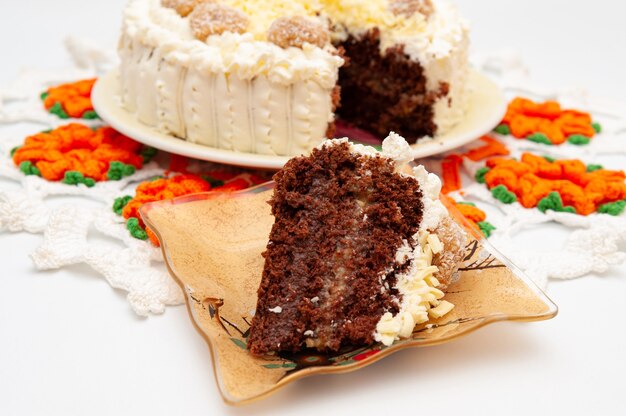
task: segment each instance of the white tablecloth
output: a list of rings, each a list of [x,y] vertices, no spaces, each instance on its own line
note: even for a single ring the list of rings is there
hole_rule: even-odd
[[[153,415],[264,414],[458,414],[623,414],[626,365],[626,332],[622,318],[626,288],[626,265],[612,268],[603,275],[550,284],[547,294],[561,307],[557,319],[531,324],[496,324],[457,341],[441,346],[401,352],[353,374],[315,377],[296,382],[269,399],[243,408],[229,408],[222,403],[214,380],[209,353],[202,338],[195,332],[184,307],[171,307],[161,316],[142,319],[133,314],[124,298],[87,267],[76,267],[56,272],[36,272],[27,254],[40,242],[40,236],[0,233],[0,415],[62,415],[149,414]],[[594,2],[555,0],[511,1],[457,0],[460,7],[473,24],[473,48],[476,53],[504,48],[520,50],[536,81],[557,87],[572,86],[587,88],[594,94],[626,102],[626,85],[623,76],[626,59],[623,49],[626,38],[626,4],[606,0]],[[20,67],[61,68],[69,65],[62,39],[69,34],[84,36],[115,48],[124,0],[112,0],[104,2],[24,0],[0,3],[0,83],[12,80]],[[538,229],[525,234],[526,244],[552,244],[563,236],[557,226]],[[16,186],[7,182],[0,182],[0,187]]]

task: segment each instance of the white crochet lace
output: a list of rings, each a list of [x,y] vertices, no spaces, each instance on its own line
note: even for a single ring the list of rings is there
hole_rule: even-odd
[[[102,275],[112,287],[128,292],[127,298],[134,311],[141,316],[163,313],[166,305],[178,305],[184,302],[182,293],[165,268],[160,250],[149,243],[131,237],[122,218],[112,211],[112,204],[116,197],[133,193],[134,184],[163,173],[164,169],[152,162],[134,174],[119,181],[99,182],[91,189],[83,185],[73,186],[48,181],[36,176],[25,176],[15,166],[8,156],[11,149],[23,142],[24,134],[16,134],[17,123],[28,123],[30,133],[66,124],[68,120],[61,120],[43,110],[39,94],[49,86],[97,76],[115,64],[111,57],[90,45],[75,39],[69,39],[66,44],[77,67],[57,73],[31,70],[22,72],[18,79],[0,90],[0,171],[0,177],[18,183],[20,187],[10,187],[5,181],[0,183],[0,231],[37,233],[43,235],[43,243],[30,254],[38,270],[56,269],[80,263],[86,264]]]
[[[30,133],[68,123],[43,111],[39,95],[48,86],[99,75],[116,64],[113,55],[82,41],[69,38],[67,45],[75,64],[74,68],[59,72],[25,71],[9,87],[0,88],[0,225],[0,231],[43,234],[43,242],[32,253],[32,259],[39,270],[57,269],[80,263],[86,264],[102,275],[112,287],[128,292],[127,299],[136,313],[143,316],[164,312],[165,306],[182,304],[183,300],[181,290],[169,276],[163,264],[160,250],[148,243],[131,237],[125,227],[123,219],[113,213],[111,207],[115,198],[131,193],[134,184],[164,172],[154,161],[122,181],[102,182],[91,188],[48,182],[36,176],[24,176],[8,157],[10,149],[22,143],[25,129],[18,129],[17,123],[27,123]],[[591,215],[586,217],[549,211],[545,215],[535,209],[524,209],[519,204],[503,205],[494,200],[484,185],[474,184],[464,188],[464,197],[453,195],[457,200],[465,199],[483,202],[499,209],[489,211],[489,219],[497,228],[491,238],[492,243],[543,287],[549,279],[567,279],[604,271],[609,267],[624,261],[626,253],[619,243],[626,240],[626,216]],[[476,66],[496,79],[508,92],[546,99],[555,98],[565,105],[591,111],[606,130],[588,146],[578,147],[571,145],[546,147],[526,141],[503,138],[514,153],[526,150],[538,151],[558,158],[580,158],[591,163],[602,163],[601,154],[625,154],[626,110],[618,104],[596,99],[582,90],[561,91],[541,88],[532,83],[519,59],[506,53],[478,58]],[[547,222],[555,222],[572,231],[564,245],[548,251],[516,246],[516,239],[520,230]],[[464,167],[470,176],[477,167],[466,163]]]
[[[537,209],[527,209],[516,203],[505,205],[494,199],[485,185],[479,184],[472,179],[477,169],[485,165],[482,161],[474,163],[465,158],[463,163],[464,179],[463,196],[458,191],[450,194],[456,200],[478,202],[488,213],[487,220],[497,227],[490,238],[490,242],[524,271],[541,287],[546,289],[549,279],[571,279],[594,273],[603,273],[612,266],[623,263],[626,258],[626,211],[617,217],[605,214],[595,214],[584,216],[548,211],[544,214]],[[519,95],[542,100],[555,99],[567,108],[574,108],[590,112],[595,120],[602,124],[602,133],[598,135],[587,146],[578,146],[567,143],[559,146],[548,146],[507,136],[493,135],[506,144],[514,158],[527,151],[560,159],[580,159],[589,164],[604,164],[607,168],[622,169],[626,166],[626,105],[595,97],[583,89],[557,89],[543,87],[533,82],[518,56],[510,53],[500,53],[476,58],[475,66],[497,82],[510,96]],[[543,244],[520,244],[523,232],[548,223],[558,224],[560,230],[543,229],[542,238],[549,240],[551,248],[546,249]],[[557,243],[559,233],[568,230],[568,235],[562,244]]]

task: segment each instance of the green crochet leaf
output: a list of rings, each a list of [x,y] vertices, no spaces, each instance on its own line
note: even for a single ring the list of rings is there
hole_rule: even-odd
[[[91,120],[98,119],[100,118],[96,112],[91,110],[83,113],[82,118],[87,120]]]
[[[141,151],[140,153],[143,158],[143,162],[144,164],[148,163],[155,157],[158,152],[158,150],[154,148],[147,146],[145,146]]]
[[[129,195],[125,195],[127,196],[120,197],[115,199],[114,202],[113,207],[113,211],[118,215],[122,215],[123,210],[128,203],[133,199],[133,197]]]
[[[41,174],[39,170],[32,162],[28,161],[24,161],[20,163],[19,167],[20,171],[26,175],[27,176],[41,176]]]
[[[606,214],[614,216],[617,216],[624,212],[626,205],[626,200],[617,201],[612,203],[607,203],[599,206],[597,211],[600,213]]]
[[[224,181],[222,180],[215,179],[207,175],[203,175],[202,178],[211,185],[212,188],[215,188],[220,187],[224,185]]]
[[[508,125],[504,124],[501,124],[494,128],[494,132],[495,132],[502,135],[510,135],[510,128]]]
[[[548,210],[552,210],[556,212],[561,212],[576,213],[575,207],[569,206],[563,206],[562,198],[558,192],[555,191],[551,192],[545,197],[539,201],[537,207],[540,211],[544,213]]]
[[[476,223],[481,231],[487,238],[491,236],[492,232],[497,228],[490,223],[486,221]]]
[[[126,226],[132,236],[137,239],[143,240],[147,240],[148,236],[146,232],[140,225],[138,219],[133,217],[127,220]]]
[[[547,145],[553,145],[553,144],[550,140],[545,134],[541,133],[535,133],[526,137],[527,140],[537,143],[539,143]]]
[[[514,193],[509,191],[505,185],[499,185],[491,189],[492,196],[501,202],[505,204],[510,204],[517,201],[517,197]]]
[[[591,125],[595,132],[597,133],[601,133],[602,131],[602,126],[601,124],[597,122],[593,122]]]
[[[590,138],[586,136],[578,134],[576,134],[568,137],[568,142],[574,145],[586,145],[590,143]]]
[[[481,167],[483,168],[478,169],[475,174],[475,180],[479,183],[484,184],[485,182],[485,178],[486,174],[490,171],[490,168],[486,167]]]
[[[107,179],[110,180],[116,181],[120,180],[125,177],[129,176],[135,173],[136,169],[134,166],[125,164],[118,161],[114,161],[110,163],[108,172],[107,173]]]
[[[64,119],[68,119],[70,118],[63,108],[63,107],[60,102],[56,102],[49,110],[50,113],[53,114],[57,115],[59,118]]]
[[[599,164],[589,164],[591,165],[587,165],[586,170],[588,172],[592,172],[603,169],[603,166]]]
[[[78,186],[76,185],[83,184],[87,186],[87,187],[91,187],[95,186],[95,180],[91,178],[84,176],[81,172],[75,171],[66,171],[62,182],[69,185],[73,185]]]

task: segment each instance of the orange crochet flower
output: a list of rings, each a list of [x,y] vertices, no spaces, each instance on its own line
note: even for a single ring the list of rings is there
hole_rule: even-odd
[[[65,84],[49,88],[41,97],[47,110],[61,118],[80,118],[91,119],[98,118],[94,110],[91,99],[91,92],[96,79],[89,79]]]
[[[540,143],[557,145],[563,143],[569,139],[574,144],[586,144],[596,133],[601,127],[592,121],[591,115],[581,111],[566,109],[562,109],[559,103],[555,101],[547,101],[540,104],[524,98],[516,97],[509,105],[502,123],[495,131],[510,134],[517,138],[526,138]]]
[[[452,154],[446,156],[442,162],[442,179],[443,183],[442,192],[444,194],[454,191],[460,190],[462,186],[460,171],[462,163],[464,157],[473,161],[478,161],[495,156],[502,156],[510,154],[508,148],[501,142],[487,135],[480,137],[481,142],[486,143],[480,146],[475,147],[460,155]]]
[[[441,192],[444,194],[454,191],[459,190],[462,186],[460,174],[460,168],[462,164],[462,156],[455,154],[447,155],[442,162],[442,178],[443,184]]]
[[[89,178],[93,181],[103,181],[108,179],[111,174],[124,175],[126,174],[110,171],[113,166],[128,170],[140,169],[144,163],[142,153],[143,145],[121,134],[109,127],[102,127],[95,130],[80,124],[72,123],[47,132],[42,132],[26,138],[23,145],[15,150],[13,157],[14,163],[24,170],[25,165],[32,166],[37,174],[50,181],[58,181],[66,179],[66,174],[70,172],[79,173],[85,178]]]
[[[511,154],[508,148],[504,144],[497,140],[487,135],[480,137],[480,141],[484,142],[485,144],[481,146],[471,149],[462,155],[473,161],[478,161],[483,160],[490,157],[497,156],[503,156]]]
[[[552,160],[529,153],[523,153],[520,161],[501,158],[493,158],[487,161],[485,170],[480,173],[488,187],[494,192],[495,188],[499,189],[498,194],[508,198],[516,199],[526,208],[538,207],[543,211],[551,209],[577,213],[583,215],[588,215],[598,210],[599,205],[614,203],[626,199],[626,185],[624,181],[626,177],[624,171],[605,170],[598,166],[586,166],[581,160]]]
[[[208,191],[215,189],[221,191],[238,191],[265,182],[264,178],[251,174],[241,174],[224,171],[213,171],[206,174],[194,174],[186,172],[169,177],[158,178],[141,183],[136,189],[134,197],[129,196],[116,199],[113,210],[127,219],[127,227],[132,235],[139,239],[149,239],[153,244],[158,245],[158,240],[152,231],[145,226],[139,214],[139,210],[144,204]],[[186,163],[179,157],[174,157],[173,165],[186,167]]]
[[[492,224],[486,221],[487,217],[486,213],[475,205],[475,204],[467,202],[458,202],[445,195],[441,195],[441,201],[452,214],[458,217],[458,213],[463,217],[465,221],[459,221],[469,232],[477,237],[481,234],[488,238],[495,229],[495,228]]]

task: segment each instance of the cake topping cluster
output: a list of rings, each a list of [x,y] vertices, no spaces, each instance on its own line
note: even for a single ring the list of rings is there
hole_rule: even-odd
[[[328,29],[321,24],[311,19],[300,16],[294,16],[292,17],[281,17],[273,22],[268,31],[268,40],[273,43],[283,48],[294,47],[302,48],[303,44],[308,42],[321,48],[325,46],[329,40],[329,34]]]
[[[423,15],[427,18],[432,14],[433,10],[433,5],[431,0],[391,0],[389,3],[389,8],[393,14],[399,16],[403,16],[409,18],[415,14],[419,13]]]
[[[164,7],[174,9],[180,16],[185,17],[191,13],[197,5],[208,0],[161,0],[161,3]]]
[[[206,40],[208,36],[221,34],[225,32],[244,33],[249,25],[249,18],[242,12],[229,6],[205,2],[196,6],[189,16],[190,26],[195,37],[202,41]]]
[[[249,18],[250,10],[246,9],[247,5],[236,2],[230,5],[216,0],[161,0],[162,7],[174,9],[181,17],[188,17],[190,26],[195,37],[200,40],[205,41],[210,35],[219,35],[226,32],[243,33],[250,30],[254,31]],[[296,9],[291,14],[268,21],[272,23],[266,33],[267,40],[283,48],[293,47],[302,48],[306,42],[322,48],[329,43],[330,35],[328,28],[321,23],[312,18],[306,17],[296,13],[308,11]],[[266,36],[261,32],[262,37]],[[243,6],[243,10],[239,6]]]

